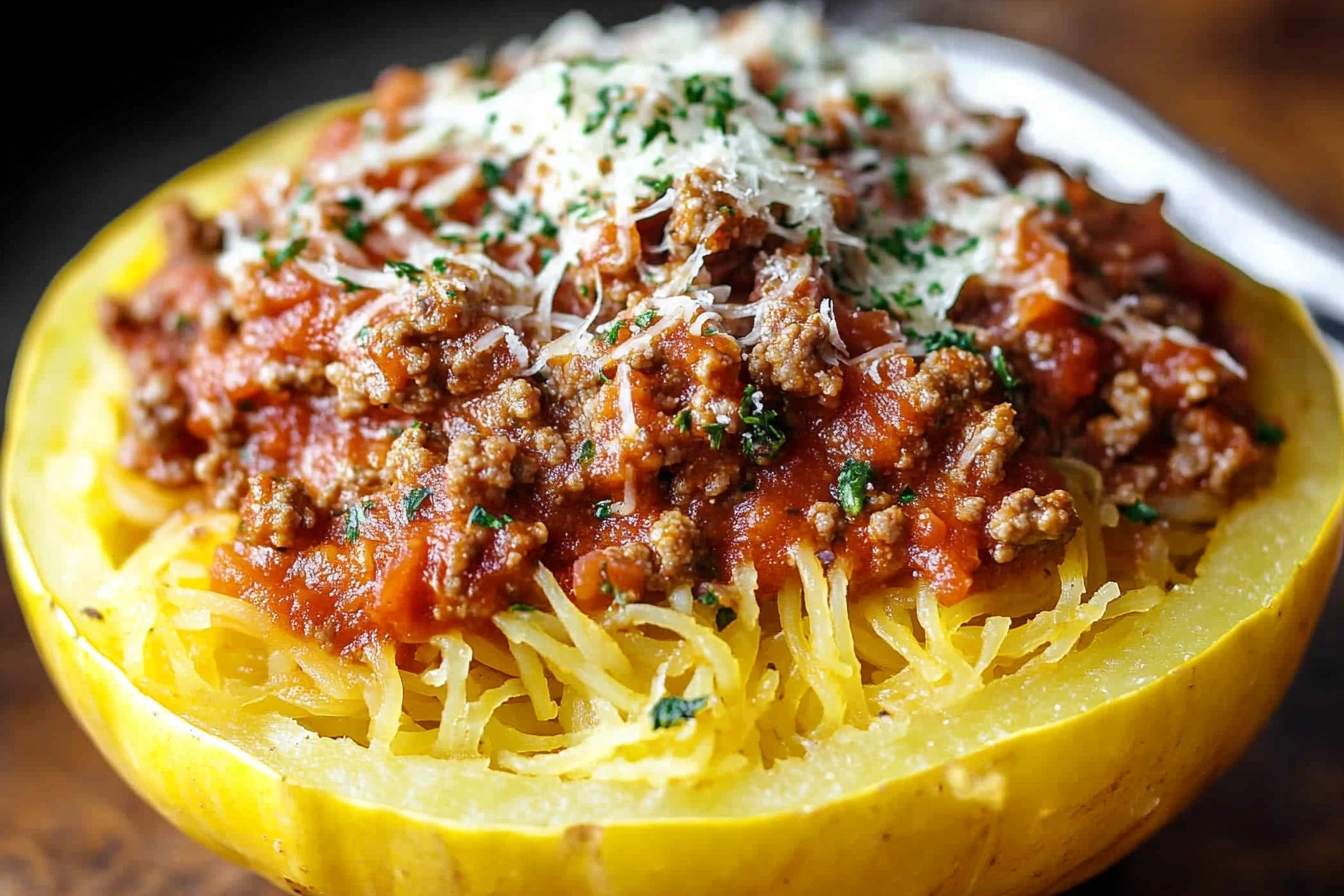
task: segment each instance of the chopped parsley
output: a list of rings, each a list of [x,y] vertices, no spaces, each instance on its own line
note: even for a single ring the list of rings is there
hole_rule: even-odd
[[[426,488],[416,487],[409,490],[404,497],[403,502],[403,506],[406,516],[408,522],[412,520],[426,499],[432,494],[432,490]]]
[[[906,331],[907,338],[913,338],[921,340],[929,353],[948,348],[957,348],[978,354],[980,350],[976,347],[974,334],[969,331],[951,328],[926,334],[921,334],[911,331]]]
[[[362,245],[368,230],[368,225],[363,221],[354,217],[350,217],[345,222],[342,228],[342,233],[349,241],[358,245]]]
[[[372,333],[372,328],[368,326],[364,326],[357,332],[355,340],[356,344],[362,347],[366,345]]]
[[[344,533],[347,542],[354,543],[360,536],[360,530],[362,525],[368,522],[367,512],[374,506],[374,501],[363,501],[351,505],[346,508],[344,516]]]
[[[674,181],[673,177],[669,175],[662,178],[653,178],[647,177],[641,178],[641,182],[647,186],[656,194],[660,196],[668,191],[672,186]]]
[[[719,598],[715,591],[711,588],[705,588],[701,593],[695,596],[696,601],[706,606],[717,606],[719,603]]]
[[[618,340],[620,331],[627,326],[627,322],[623,320],[619,320],[612,323],[607,329],[604,335],[604,341],[606,345],[611,346],[616,345]]]
[[[908,505],[917,499],[918,495],[910,486],[906,486],[901,491],[897,499],[899,504],[904,505]]]
[[[1254,440],[1264,444],[1275,445],[1282,443],[1285,437],[1285,432],[1281,427],[1266,421],[1261,421],[1256,424],[1254,432]]]
[[[872,475],[871,463],[849,458],[844,463],[837,478],[837,493],[841,507],[849,517],[856,517],[861,513],[868,500],[866,490]]]
[[[502,182],[506,172],[506,168],[488,159],[480,162],[480,170],[482,181],[487,189],[499,186]]]
[[[665,696],[657,701],[651,712],[652,724],[655,730],[674,727],[694,718],[697,713],[706,707],[708,698],[704,696],[688,700],[684,698],[675,696]]]
[[[336,280],[343,286],[344,292],[350,293],[365,289],[366,287],[342,276],[337,275]]]
[[[612,516],[612,505],[613,503],[611,499],[605,499],[600,501],[595,505],[594,512],[594,516],[599,520],[605,520]]]
[[[309,242],[308,238],[302,237],[291,241],[277,253],[273,253],[263,250],[263,256],[272,270],[278,270],[287,262],[297,257],[307,246]]]
[[[648,328],[657,316],[655,309],[647,309],[634,318],[634,324],[642,329]]]
[[[505,526],[514,521],[511,517],[505,514],[497,516],[489,512],[482,506],[478,504],[473,507],[468,519],[469,524],[496,530],[502,530]]]
[[[774,422],[779,416],[779,412],[764,408],[763,394],[753,385],[748,385],[742,397],[739,409],[739,417],[746,426],[742,436],[742,452],[758,464],[768,464],[778,456],[786,440],[786,435]]]
[[[1021,380],[1012,371],[1008,364],[1005,354],[1000,346],[996,345],[991,347],[989,354],[992,367],[1007,391],[1013,392],[1020,386]]]
[[[573,103],[572,81],[568,71],[561,71],[561,78],[562,90],[558,100],[559,104],[568,116],[572,111]]]
[[[884,311],[893,316],[897,316],[893,308],[900,309],[912,309],[923,305],[923,298],[917,295],[912,284],[904,284],[899,290],[892,292],[882,292],[875,286],[870,286],[869,293],[873,301],[871,307]],[[935,283],[931,285],[929,290],[931,294],[936,294],[933,287],[939,285]]]
[[[519,612],[530,612],[538,610],[534,605],[526,603],[511,603],[508,608],[510,611]]]
[[[715,623],[718,631],[722,631],[738,618],[736,611],[729,607],[725,606],[720,606],[716,612],[715,617]]]
[[[608,84],[599,89],[597,96],[599,108],[589,113],[585,120],[583,131],[585,135],[593,133],[599,129],[611,110],[611,101],[614,96],[618,97],[624,94],[624,86]]]
[[[875,105],[870,94],[856,91],[853,95],[853,100],[865,123],[874,128],[883,128],[892,126],[892,120],[889,114],[879,106]]]
[[[727,428],[728,424],[724,423],[713,423],[705,426],[704,428],[709,437],[711,448],[718,450],[721,447],[724,434]]]
[[[891,181],[897,197],[901,201],[909,200],[911,193],[911,186],[908,156],[896,156],[893,162],[893,169]]]
[[[958,256],[964,255],[974,251],[979,244],[980,240],[978,236],[972,236],[965,241],[960,247],[956,249],[954,254]]]
[[[691,414],[690,409],[681,409],[675,416],[673,422],[676,429],[683,432],[689,432],[691,429]]]
[[[808,230],[807,235],[807,250],[808,254],[814,257],[820,257],[824,255],[825,251],[822,238],[822,232],[820,228],[815,227]]]
[[[418,283],[422,282],[423,269],[404,261],[386,260],[385,267],[397,277],[413,283]]]
[[[583,440],[578,450],[577,457],[577,461],[581,464],[586,464],[590,462],[594,459],[596,449],[595,442],[590,438]]]
[[[308,180],[304,179],[299,182],[299,189],[295,200],[297,204],[305,204],[312,201],[315,196],[315,188]]]
[[[823,125],[823,120],[815,108],[809,106],[804,111],[804,119],[806,123],[815,127],[819,127]]]
[[[439,274],[442,275],[447,273],[448,265],[448,259],[445,257],[435,257],[431,262],[431,266],[434,271]]]
[[[1084,322],[1093,327],[1098,328],[1102,326],[1104,322],[1104,318],[1098,315],[1089,314],[1083,316]]]
[[[1146,525],[1158,519],[1160,515],[1156,509],[1142,501],[1137,501],[1131,504],[1122,505],[1118,507],[1130,521]]]
[[[438,214],[437,209],[432,206],[426,205],[420,208],[423,215],[431,226],[436,228],[440,225],[441,221]]]
[[[352,195],[340,201],[340,204],[348,210],[354,212],[361,212],[364,207],[363,200],[358,196]]]
[[[666,135],[669,142],[676,143],[670,123],[664,118],[655,118],[650,124],[644,127],[641,149],[645,148],[660,135]]]

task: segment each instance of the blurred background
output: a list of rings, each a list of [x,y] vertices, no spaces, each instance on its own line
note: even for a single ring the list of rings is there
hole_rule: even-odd
[[[204,5],[149,14],[124,6],[77,14],[64,5],[27,5],[24,20],[9,23],[10,51],[5,57],[11,172],[0,222],[5,250],[0,362],[6,385],[24,323],[49,279],[100,228],[159,182],[300,105],[366,89],[381,68],[394,62],[422,64],[541,29],[570,3],[497,1],[486,5],[385,0],[351,11],[295,4]],[[992,30],[1054,49],[1113,81],[1210,149],[1250,172],[1303,212],[1344,235],[1344,0],[924,0],[920,2],[834,2],[826,10],[834,21],[890,24],[906,19]],[[241,896],[269,892],[264,884],[178,835],[122,785],[60,705],[28,640],[7,580],[0,575],[0,896],[77,894]],[[1240,764],[1189,810],[1133,855],[1071,895],[1344,893],[1344,589],[1339,581],[1289,698]],[[600,1],[582,4],[607,25],[651,13],[664,3]],[[28,42],[43,49],[33,62],[21,53]]]

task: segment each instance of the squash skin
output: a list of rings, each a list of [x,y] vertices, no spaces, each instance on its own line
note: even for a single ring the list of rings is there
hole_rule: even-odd
[[[116,537],[117,521],[104,507],[88,507],[78,519],[52,512],[39,501],[45,458],[53,447],[80,437],[81,422],[68,420],[72,399],[92,375],[82,351],[96,336],[91,301],[104,288],[128,286],[153,267],[154,208],[167,195],[185,193],[205,208],[223,205],[254,161],[295,163],[320,122],[359,99],[311,109],[276,124],[167,184],[102,232],[53,282],[25,336],[8,405],[3,470],[3,526],[11,570],[27,624],[62,698],[119,773],[149,802],[192,837],[295,892],[332,894],[617,893],[652,894],[859,891],[900,894],[1021,894],[1057,892],[1091,876],[1136,846],[1235,761],[1278,703],[1301,658],[1337,564],[1344,530],[1344,465],[1339,386],[1315,329],[1297,303],[1241,282],[1235,309],[1266,343],[1252,376],[1257,400],[1288,427],[1279,480],[1266,494],[1233,511],[1201,567],[1201,581],[1152,612],[1120,621],[1088,648],[1053,668],[974,695],[950,717],[922,719],[889,755],[861,737],[823,750],[815,765],[842,782],[823,799],[758,798],[710,789],[699,811],[641,809],[613,794],[611,811],[601,810],[601,789],[558,782],[508,783],[501,804],[532,787],[575,791],[575,807],[546,823],[461,819],[388,786],[421,766],[343,784],[325,764],[358,759],[352,748],[304,745],[292,756],[275,754],[277,738],[240,720],[199,717],[146,696],[86,636],[78,598],[97,586],[98,564],[82,562]],[[435,779],[480,788],[485,805],[501,782],[444,771]]]

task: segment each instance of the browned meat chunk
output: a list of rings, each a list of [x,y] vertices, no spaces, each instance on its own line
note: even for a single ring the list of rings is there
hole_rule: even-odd
[[[760,340],[750,353],[749,366],[754,381],[772,384],[790,395],[819,398],[823,404],[834,405],[843,383],[843,374],[836,362],[835,347],[830,344],[830,332],[820,310],[823,284],[822,274],[815,258],[795,250],[780,250],[769,257],[759,268],[752,300],[766,303],[760,319]]]
[[[1167,463],[1168,477],[1178,486],[1189,487],[1202,484],[1216,493],[1225,494],[1239,474],[1256,464],[1260,454],[1246,429],[1231,421],[1214,408],[1199,408],[1178,414],[1175,423],[1176,446]]]
[[[1071,495],[1062,488],[1039,496],[1032,488],[1022,488],[1006,496],[990,517],[986,530],[993,542],[992,555],[997,563],[1007,563],[1014,559],[1022,547],[1066,539],[1078,527],[1078,521]]]
[[[1125,370],[1118,373],[1103,390],[1102,396],[1115,412],[1095,418],[1088,423],[1088,432],[1110,458],[1123,457],[1132,451],[1148,431],[1152,423],[1151,404],[1151,392],[1141,382],[1138,375],[1133,370]]]
[[[698,529],[688,515],[678,510],[664,511],[650,527],[649,538],[658,562],[659,573],[669,585],[689,580],[694,572],[698,539]]]
[[[300,481],[268,474],[260,474],[249,477],[246,495],[241,505],[242,537],[251,543],[283,549],[293,547],[305,532],[311,530],[317,522],[317,514],[312,500]]]
[[[197,218],[186,200],[174,199],[166,203],[161,213],[170,258],[198,255],[212,255],[222,250],[223,240],[222,231],[213,220]]]

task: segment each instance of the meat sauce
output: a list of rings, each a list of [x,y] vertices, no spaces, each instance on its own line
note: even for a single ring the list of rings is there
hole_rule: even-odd
[[[571,234],[529,200],[504,208],[535,173],[523,161],[483,162],[455,146],[361,171],[336,191],[295,180],[280,197],[257,185],[240,199],[231,238],[178,203],[169,208],[170,261],[137,295],[109,301],[103,326],[128,357],[134,383],[121,462],[166,486],[202,482],[214,504],[241,512],[238,538],[217,550],[212,585],[264,608],[293,630],[343,652],[380,638],[411,645],[460,626],[483,626],[500,610],[545,605],[534,577],[544,565],[585,611],[663,597],[681,585],[704,593],[751,564],[764,601],[796,577],[795,554],[804,549],[847,571],[855,590],[924,583],[949,605],[979,588],[1057,559],[1079,521],[1054,457],[1079,457],[1101,470],[1110,501],[1151,512],[1164,496],[1202,493],[1222,502],[1265,473],[1277,428],[1254,417],[1238,365],[1225,350],[1247,342],[1220,314],[1227,277],[1183,250],[1153,204],[1121,206],[1019,152],[1010,140],[982,150],[1016,184],[1035,171],[1060,180],[1064,198],[1024,210],[999,234],[994,277],[970,276],[937,332],[910,330],[911,298],[855,289],[815,229],[791,240],[783,211],[751,212],[715,173],[699,169],[650,184],[661,207],[633,222],[610,214],[587,227],[583,217],[612,200],[584,190],[567,207],[586,241],[555,280],[543,323],[529,305],[519,317],[520,282],[544,282]],[[876,213],[917,216],[928,197],[911,193],[903,155],[880,190],[851,185],[843,157],[869,143],[897,153],[915,112],[857,94],[849,106],[823,106],[811,144],[796,125],[779,139],[838,187],[825,213],[846,224]],[[374,106],[386,140],[413,133],[428,88],[421,74],[399,69],[379,79]],[[954,246],[938,224],[877,244],[919,270],[908,244],[927,240],[929,259],[974,252],[974,237]],[[308,175],[358,149],[367,125],[343,117],[318,137]],[[698,264],[699,305],[651,285],[648,272]],[[537,363],[560,320],[571,330],[593,311],[592,337]],[[710,102],[722,117],[744,105],[688,80],[686,103]],[[465,185],[437,206],[411,200],[448,177]],[[219,250],[243,238],[262,248],[241,266]],[[414,245],[440,245],[433,263],[407,261]],[[278,242],[271,232],[306,228],[310,236]],[[591,116],[611,113],[612,87]],[[677,128],[669,117],[644,142]]]

